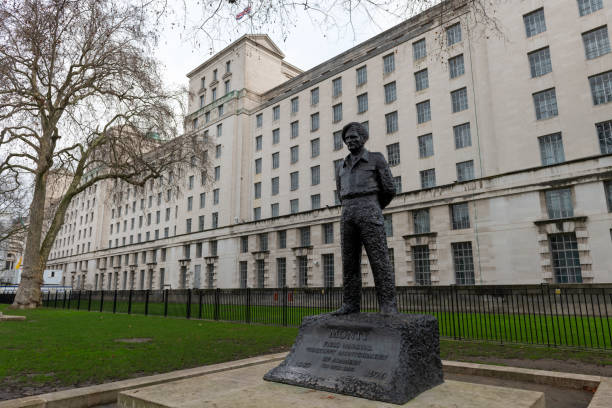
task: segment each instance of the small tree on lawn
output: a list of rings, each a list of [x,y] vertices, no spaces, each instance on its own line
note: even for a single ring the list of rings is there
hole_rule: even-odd
[[[0,175],[22,174],[29,175],[33,187],[20,285],[12,308],[36,308],[41,301],[42,274],[52,246],[65,217],[67,208],[74,197],[101,180],[115,178],[141,187],[151,178],[160,178],[172,167],[190,162],[189,158],[196,156],[202,165],[205,141],[195,136],[176,137],[175,104],[180,94],[167,92],[162,85],[158,72],[158,62],[151,57],[156,38],[155,16],[149,14],[146,4],[134,5],[130,2],[117,0],[4,0],[0,5]],[[58,195],[45,226],[45,215],[49,177],[54,172],[68,174],[70,178],[65,190]]]

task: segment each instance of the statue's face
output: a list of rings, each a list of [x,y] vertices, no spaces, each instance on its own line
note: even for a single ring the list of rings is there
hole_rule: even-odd
[[[358,151],[365,143],[361,136],[358,133],[355,128],[351,127],[346,133],[344,138],[344,142],[348,148],[351,152]]]

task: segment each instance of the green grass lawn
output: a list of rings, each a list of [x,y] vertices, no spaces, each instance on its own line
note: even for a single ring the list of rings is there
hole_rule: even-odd
[[[612,349],[612,319],[588,316],[564,316],[532,314],[456,313],[447,312],[423,311],[437,317],[440,329],[440,336],[448,338],[478,340],[502,343],[517,343],[565,346],[574,346],[586,348]],[[216,312],[220,321],[248,322],[293,327],[298,327],[305,316],[329,312],[334,308],[314,307],[287,307],[284,311],[282,306],[253,306],[247,307],[241,304],[221,304]],[[151,315],[185,317],[187,313],[186,303],[169,303],[166,312],[164,304],[151,302],[148,306],[147,313]],[[64,305],[61,297],[57,304],[51,301],[49,307],[90,309],[94,311],[100,311],[100,301],[94,299],[89,306],[87,299],[66,301]],[[191,308],[191,317],[215,320],[215,305],[210,303],[203,303],[201,309],[195,296]],[[102,311],[107,312],[128,313],[128,302],[124,301],[113,302],[113,297],[107,297],[102,304]],[[145,302],[132,301],[131,314],[145,314]]]
[[[89,312],[46,308],[27,311],[8,311],[6,305],[0,305],[0,311],[28,316],[25,322],[0,322],[0,388],[8,384],[34,388],[72,386],[98,383],[245,358],[289,349],[297,333],[297,328],[219,322],[150,316]],[[612,366],[612,353],[602,351],[570,350],[527,345],[506,345],[447,340],[441,340],[441,358],[460,361],[489,362],[504,364],[504,359],[538,360],[543,358],[564,361],[570,358],[587,365]],[[121,343],[116,339],[149,338],[153,340],[146,343]]]

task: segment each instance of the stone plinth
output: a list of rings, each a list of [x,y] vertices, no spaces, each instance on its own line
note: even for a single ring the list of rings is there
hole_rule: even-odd
[[[277,364],[273,362],[219,372],[182,380],[126,391],[119,394],[118,403],[119,408],[245,408],[390,408],[398,405],[278,383],[262,381],[262,376]],[[408,408],[455,408],[459,407],[482,408],[545,408],[544,393],[453,381],[447,381],[422,393],[401,407]]]
[[[433,316],[400,314],[386,315],[375,313],[364,313],[335,316],[329,314],[309,317],[304,319],[294,346],[285,361],[264,376],[265,380],[278,382],[380,401],[403,404],[422,392],[443,382],[442,364],[439,355],[439,337],[437,320]]]
[[[8,315],[4,315],[1,311],[0,313],[0,321],[21,321],[26,320],[26,316]]]

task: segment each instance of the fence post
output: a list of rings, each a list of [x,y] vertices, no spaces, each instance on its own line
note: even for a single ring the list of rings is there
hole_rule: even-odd
[[[455,294],[456,290],[455,285],[451,285],[451,291],[450,295],[451,299],[451,309],[452,327],[451,325],[452,331],[452,335],[454,339],[457,339],[456,330],[455,331],[456,323],[456,317],[455,298]]]
[[[57,288],[55,292],[54,304],[54,308],[57,308],[58,293]]]
[[[167,317],[168,313],[168,289],[165,289],[164,292],[164,317]]]
[[[145,316],[148,316],[149,298],[150,294],[150,290],[148,290],[146,291],[145,300]]]
[[[215,297],[214,302],[215,300],[214,307],[214,320],[219,320],[219,310],[220,304],[219,306],[220,300],[220,289],[218,288],[216,289],[215,290]]]
[[[542,302],[544,310],[544,324],[546,335],[547,342],[547,346],[550,347],[550,337],[548,331],[548,324],[547,319],[548,317],[546,309],[546,305],[545,301],[544,292],[545,283],[540,284],[541,290]]]
[[[132,299],[133,291],[132,289],[129,290],[128,305],[128,314],[131,314],[132,303]]]
[[[187,289],[187,295],[186,314],[186,318],[189,319],[190,319],[191,315],[191,299],[192,293],[191,289]]]
[[[246,323],[250,323],[251,322],[251,318],[250,314],[251,310],[250,311],[251,301],[251,293],[250,288],[247,287],[246,290],[246,306],[245,317]]]
[[[117,289],[114,290],[113,303],[113,313],[116,313],[117,297]]]
[[[66,305],[66,298],[67,292],[65,289],[63,293],[62,308],[65,309]]]
[[[51,292],[50,290],[46,293],[48,293],[47,300],[47,305],[45,306],[50,307],[50,300]],[[604,294],[604,300],[605,298],[605,292]]]
[[[100,307],[99,311],[102,312],[103,308],[104,298],[104,292],[105,291],[101,290],[100,301]]]
[[[88,297],[88,311],[91,311],[91,304],[92,292],[93,291],[89,290]]]
[[[199,307],[198,318],[201,319],[202,319],[203,313],[203,309],[202,294],[202,290],[200,289],[198,290],[199,300]]]
[[[282,307],[282,314],[283,326],[287,327],[287,288],[285,285],[282,289],[283,298]]]
[[[72,296],[72,289],[68,295],[67,309],[69,310],[70,309],[70,305]],[[66,298],[66,293],[65,296]],[[64,303],[66,303],[65,301]]]
[[[82,290],[79,290],[78,295],[77,310],[80,310],[81,296],[81,294]]]

